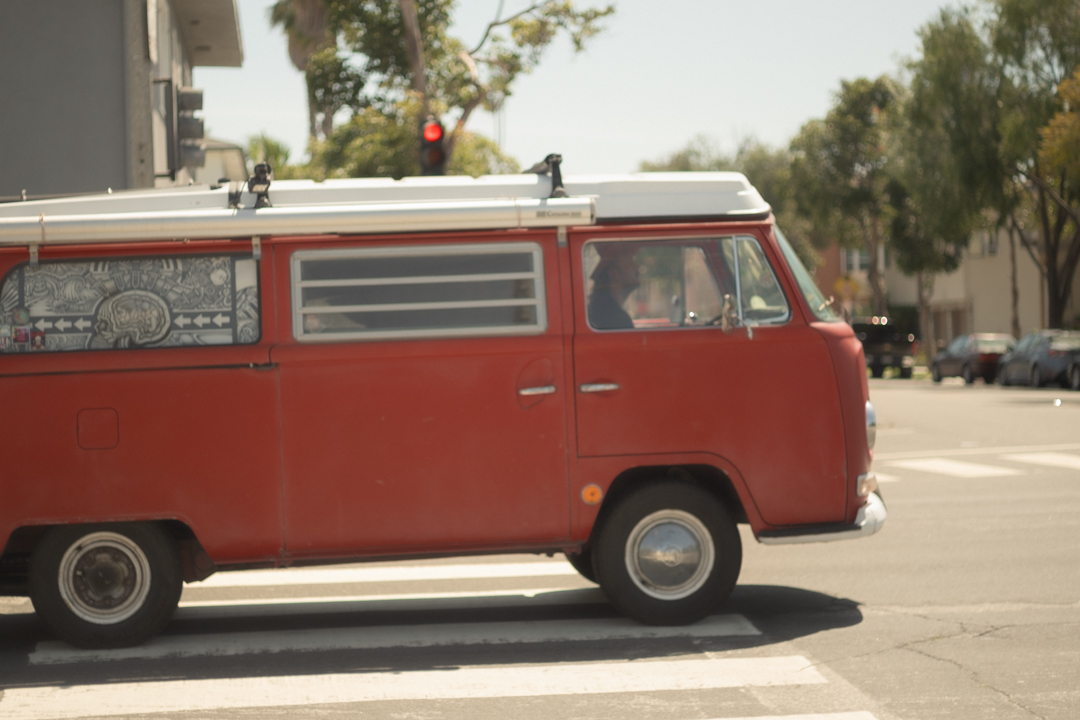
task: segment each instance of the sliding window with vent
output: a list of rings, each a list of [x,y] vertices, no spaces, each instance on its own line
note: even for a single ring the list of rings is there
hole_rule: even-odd
[[[302,342],[406,338],[541,334],[547,329],[542,250],[535,242],[439,246],[363,248],[300,251],[292,254],[291,267],[294,338]]]

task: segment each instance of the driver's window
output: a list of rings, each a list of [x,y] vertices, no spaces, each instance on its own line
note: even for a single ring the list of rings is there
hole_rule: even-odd
[[[731,238],[694,238],[674,241],[632,241],[592,242],[585,245],[584,258],[588,322],[592,328],[599,330],[651,329],[707,326],[710,322],[719,320],[723,312],[725,294],[735,297],[734,273],[730,269],[733,242]]]
[[[953,340],[947,348],[947,352],[951,354],[958,354],[963,352],[966,340],[966,336],[962,336]]]

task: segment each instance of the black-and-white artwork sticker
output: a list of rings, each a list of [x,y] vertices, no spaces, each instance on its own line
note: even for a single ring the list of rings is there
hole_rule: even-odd
[[[59,262],[20,266],[8,274],[0,290],[0,352],[21,352],[210,345],[251,344],[259,341],[259,302],[256,260],[231,256],[114,259],[89,262]]]

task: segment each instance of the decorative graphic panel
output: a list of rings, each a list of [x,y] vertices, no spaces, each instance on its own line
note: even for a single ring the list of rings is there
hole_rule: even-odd
[[[129,258],[84,262],[59,262],[20,266],[9,273],[0,288],[0,353],[210,345],[255,344],[260,338],[257,262],[253,259],[230,256],[184,256],[178,257]]]

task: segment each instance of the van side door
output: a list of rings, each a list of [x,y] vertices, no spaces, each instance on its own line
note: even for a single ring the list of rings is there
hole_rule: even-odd
[[[272,352],[281,372],[287,544],[291,556],[369,555],[551,545],[569,536],[564,348],[555,232],[549,230],[442,237],[429,235],[280,245],[279,289],[291,301],[291,320],[278,330],[284,341]]]

